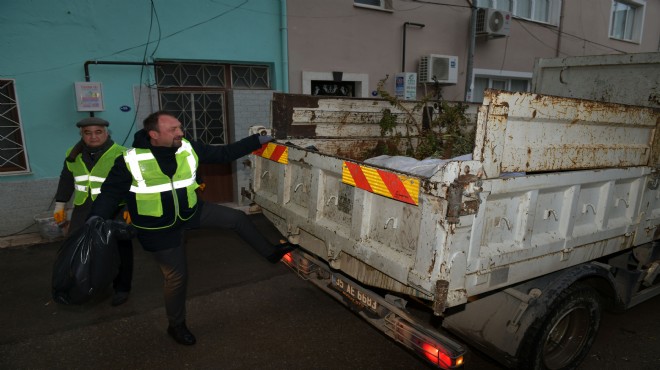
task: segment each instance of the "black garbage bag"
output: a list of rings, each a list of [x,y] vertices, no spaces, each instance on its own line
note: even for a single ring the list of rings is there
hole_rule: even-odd
[[[119,257],[114,229],[116,222],[98,218],[88,223],[66,239],[60,248],[53,268],[52,283],[52,295],[55,302],[66,304],[83,304],[96,294],[106,289],[118,273]]]

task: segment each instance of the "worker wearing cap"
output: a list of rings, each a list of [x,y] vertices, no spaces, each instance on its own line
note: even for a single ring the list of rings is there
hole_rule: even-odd
[[[113,142],[108,133],[109,121],[96,117],[87,117],[76,124],[80,131],[81,140],[67,151],[55,198],[56,202],[54,213],[55,221],[62,226],[67,220],[65,205],[73,197],[73,210],[69,224],[68,234],[72,234],[85,225],[86,220],[92,208],[92,204],[100,192],[101,186],[118,156],[121,156],[126,148]],[[118,240],[118,248],[120,259],[119,272],[113,282],[114,293],[111,303],[114,307],[127,301],[131,286],[133,267],[133,252],[131,240]],[[116,216],[122,216],[130,222],[128,214],[124,216],[119,207],[116,212]]]

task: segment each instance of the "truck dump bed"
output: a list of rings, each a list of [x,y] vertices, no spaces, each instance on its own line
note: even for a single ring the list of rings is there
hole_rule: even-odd
[[[306,135],[266,145],[253,160],[253,198],[273,224],[294,243],[362,284],[425,299],[438,315],[446,308],[465,303],[471,297],[654,240],[660,217],[660,181],[655,169],[659,161],[656,131],[660,114],[653,109],[534,94],[488,90],[478,114],[473,160],[448,161],[431,177],[419,177],[406,172],[365,164],[362,158],[351,158],[346,154],[357,151],[360,144],[381,140],[377,119],[354,120],[362,115],[372,117],[378,109],[365,112],[341,99],[319,99],[318,105],[288,108],[285,112],[292,121],[291,126],[304,125]],[[350,128],[317,123],[309,117],[323,117],[339,111],[352,118]],[[340,141],[343,128],[351,147]],[[333,139],[319,132],[333,132]]]

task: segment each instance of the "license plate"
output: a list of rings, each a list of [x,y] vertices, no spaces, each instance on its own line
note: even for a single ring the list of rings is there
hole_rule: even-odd
[[[332,282],[334,287],[350,299],[356,304],[362,307],[365,307],[377,313],[378,306],[378,302],[373,299],[356,286],[344,279],[339,276],[332,275]]]

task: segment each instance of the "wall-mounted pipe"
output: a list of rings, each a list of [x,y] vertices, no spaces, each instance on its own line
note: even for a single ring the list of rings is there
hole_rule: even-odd
[[[86,61],[84,64],[84,73],[86,83],[91,81],[89,69],[90,64],[113,65],[124,65],[147,66],[154,66],[154,63],[141,62],[119,61],[99,61],[96,60],[92,61]],[[94,117],[94,111],[89,112],[90,117]]]
[[[477,19],[477,7],[471,5],[471,13],[469,33],[467,62],[466,65],[466,79],[465,88],[464,101],[467,102],[472,98],[473,78],[473,74],[474,56],[476,33]]]
[[[403,25],[403,41],[402,62],[402,67],[401,72],[405,72],[406,48],[406,31],[408,26],[412,26],[420,28],[424,28],[425,24],[410,22],[405,22]]]
[[[289,76],[288,53],[288,32],[287,13],[286,0],[280,0],[280,23],[281,53],[282,55],[281,60],[282,68],[281,66],[282,74],[282,90],[285,94],[289,92]]]
[[[114,65],[126,65],[149,66],[154,66],[154,63],[140,62],[118,61],[99,61],[93,60],[95,61],[87,61],[84,63],[85,81],[90,83],[89,64]]]

